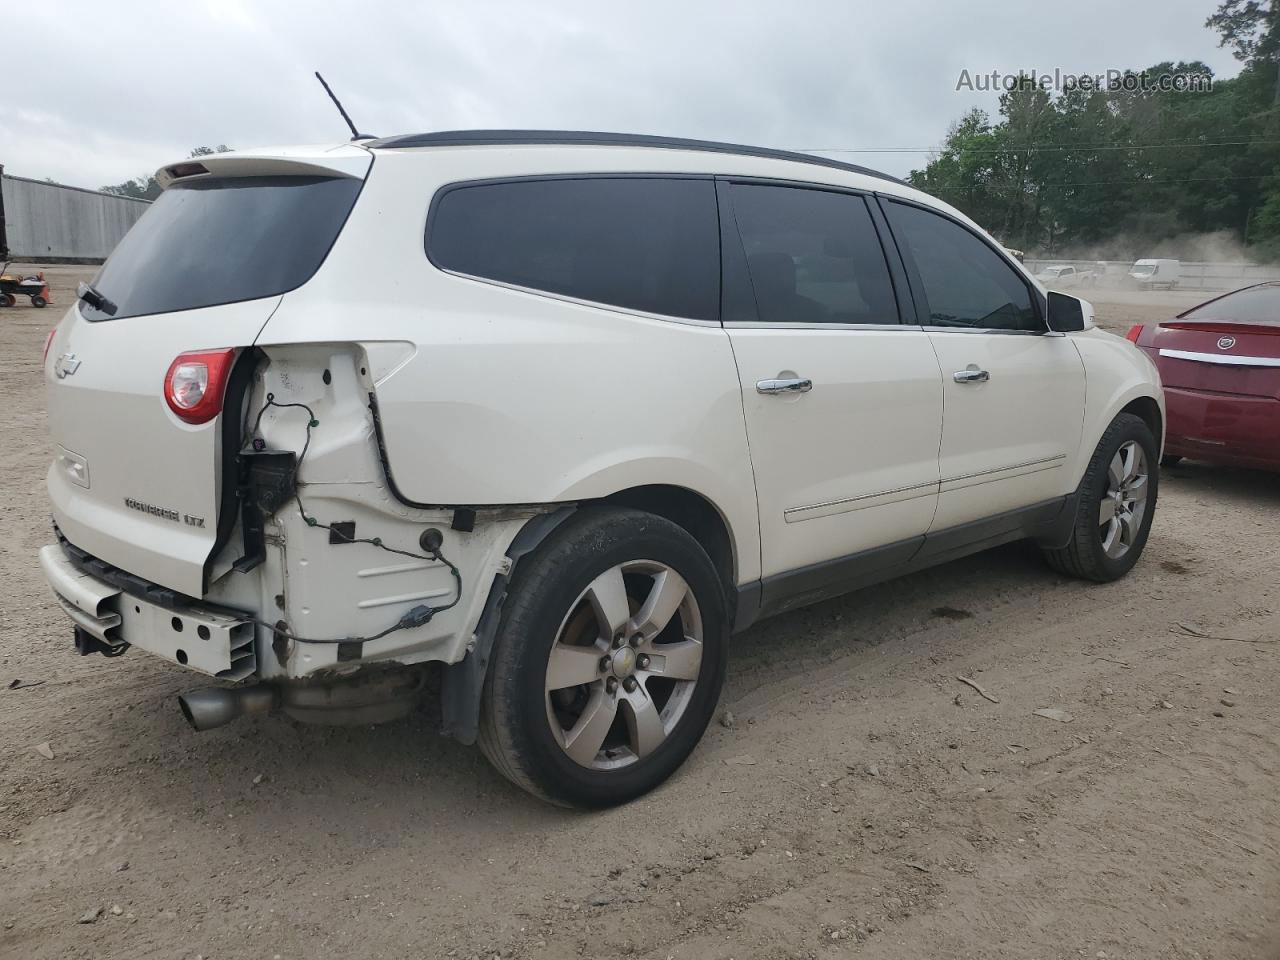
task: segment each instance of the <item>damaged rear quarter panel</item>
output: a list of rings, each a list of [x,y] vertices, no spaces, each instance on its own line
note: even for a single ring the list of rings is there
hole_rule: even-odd
[[[453,531],[451,508],[419,509],[402,504],[391,492],[380,463],[369,399],[378,370],[396,365],[406,346],[392,344],[369,350],[359,344],[312,344],[263,346],[266,362],[245,410],[249,428],[267,449],[293,450],[303,456],[297,470],[297,499],[286,502],[266,523],[267,561],[248,576],[261,585],[257,605],[264,620],[283,620],[294,636],[329,640],[370,636],[387,628],[415,605],[443,606],[455,598],[457,586],[448,565],[424,556],[404,556],[369,543],[345,542],[326,528],[336,523],[353,524],[357,540],[377,539],[392,549],[422,555],[418,537],[433,526],[443,534],[442,554],[462,570],[463,588],[460,602],[420,627],[402,630],[361,645],[358,661],[456,662],[462,658],[508,544],[536,509],[481,513],[472,532]],[[264,678],[304,676],[354,665],[335,643],[272,643],[268,629],[260,628],[259,672]],[[231,602],[244,592],[245,575],[231,571],[214,586],[209,599]],[[235,536],[228,548],[233,553],[242,547]]]

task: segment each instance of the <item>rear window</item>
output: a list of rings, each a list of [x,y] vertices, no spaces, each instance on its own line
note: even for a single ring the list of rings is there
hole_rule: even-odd
[[[94,287],[117,307],[115,314],[105,313],[82,301],[80,308],[86,318],[95,321],[180,311],[278,295],[302,285],[314,274],[341,230],[363,183],[351,178],[301,177],[206,178],[167,188],[117,246],[93,282]]]
[[[592,177],[581,179],[526,180],[472,185],[450,189],[438,198],[428,230],[427,250],[432,262],[442,269],[565,296],[674,317],[717,321],[719,310],[719,242],[715,190],[711,180]]]
[[[1179,319],[1257,324],[1280,325],[1280,285],[1269,284],[1237,291],[1196,307],[1182,314]]]

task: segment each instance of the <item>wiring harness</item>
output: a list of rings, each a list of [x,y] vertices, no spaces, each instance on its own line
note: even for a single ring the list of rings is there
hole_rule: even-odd
[[[397,621],[382,631],[368,636],[333,638],[313,638],[299,636],[280,626],[254,617],[245,618],[256,624],[266,627],[278,635],[297,642],[327,644],[362,643],[380,639],[392,633],[425,625],[437,614],[455,606],[460,602],[463,590],[463,583],[460,569],[442,554],[438,546],[428,549],[423,553],[388,546],[379,537],[363,538],[354,537],[335,525],[324,523],[307,512],[295,482],[292,497],[305,524],[326,530],[341,543],[367,544],[390,553],[415,559],[441,562],[450,569],[456,585],[455,596],[446,604],[435,606],[420,604],[410,609]],[[297,408],[305,411],[308,417],[303,448],[298,456],[295,471],[300,469],[309,448],[313,429],[320,425],[310,405],[299,402],[280,403],[276,401],[273,393],[268,393],[264,404],[255,417],[252,428],[248,433],[255,443],[263,442],[256,437],[263,415],[272,407],[279,409]]]

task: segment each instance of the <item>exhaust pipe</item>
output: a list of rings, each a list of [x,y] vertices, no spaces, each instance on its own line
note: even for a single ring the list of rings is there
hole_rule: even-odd
[[[245,715],[259,715],[271,712],[278,704],[278,693],[272,686],[257,685],[243,688],[204,688],[178,696],[180,710],[195,731],[206,731],[220,726]]]

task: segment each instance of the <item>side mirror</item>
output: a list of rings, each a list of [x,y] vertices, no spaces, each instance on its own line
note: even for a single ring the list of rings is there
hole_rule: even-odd
[[[1079,332],[1086,329],[1086,312],[1091,315],[1091,310],[1086,311],[1087,304],[1079,298],[1051,291],[1048,295],[1048,326],[1051,331],[1061,333]]]

